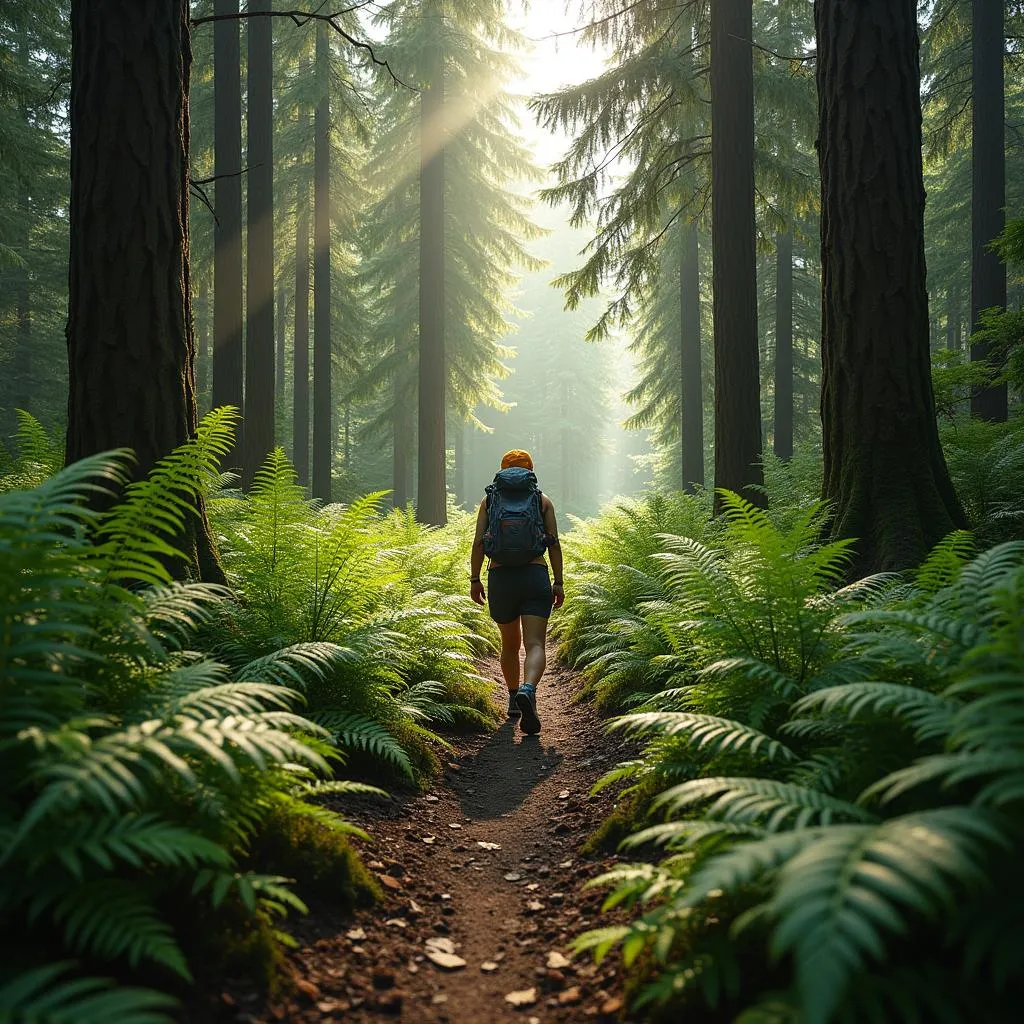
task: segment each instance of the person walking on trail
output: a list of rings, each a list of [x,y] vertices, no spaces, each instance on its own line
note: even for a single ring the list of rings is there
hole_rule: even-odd
[[[546,630],[551,611],[564,602],[563,561],[553,503],[538,487],[531,455],[515,448],[502,457],[501,468],[480,504],[471,558],[471,598],[483,607],[485,601],[501,635],[501,668],[509,693],[508,717],[520,716],[520,727],[525,734],[537,734],[541,728],[535,693],[546,667]],[[480,576],[485,556],[489,559],[486,591]],[[525,646],[525,663],[520,667],[520,649]],[[545,553],[549,557],[554,579],[550,579]]]

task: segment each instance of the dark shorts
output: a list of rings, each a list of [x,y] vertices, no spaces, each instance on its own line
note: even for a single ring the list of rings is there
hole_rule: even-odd
[[[492,568],[488,573],[488,605],[491,618],[500,625],[516,621],[522,614],[549,618],[554,603],[547,564],[532,563],[524,566],[511,567],[505,566]]]

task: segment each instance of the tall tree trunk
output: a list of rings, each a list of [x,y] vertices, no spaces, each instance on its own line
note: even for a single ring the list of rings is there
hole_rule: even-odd
[[[456,504],[464,507],[466,500],[466,477],[465,466],[466,448],[465,443],[466,423],[459,418],[455,428],[453,441],[454,451],[454,473],[453,488]]]
[[[445,327],[444,321],[445,199],[444,42],[444,0],[425,0],[424,11],[426,34],[424,77],[421,95],[420,234],[419,274],[419,403],[417,516],[422,523],[442,526],[446,520],[446,434],[445,430],[446,390]]]
[[[711,6],[712,184],[712,223],[715,374],[715,487],[737,491],[756,503],[762,500],[759,493],[746,487],[761,484],[763,480],[760,458],[762,449],[759,386],[754,191],[754,122],[752,52],[752,0],[716,0]]]
[[[275,444],[274,327],[273,144],[273,32],[271,17],[248,18],[247,199],[247,294],[243,455],[243,485],[248,487]],[[257,14],[272,10],[271,0],[250,0],[249,11]]]
[[[972,0],[973,117],[972,140],[972,275],[971,312],[972,331],[980,328],[980,312],[993,307],[1005,309],[1007,292],[1005,264],[989,247],[1005,226],[1005,192],[1004,63],[1005,43],[1004,30],[1005,4],[1000,0]],[[978,390],[971,398],[971,413],[975,418],[1005,423],[1008,413],[1007,386],[1002,385]],[[985,361],[990,356],[987,342],[971,346],[971,361]]]
[[[824,498],[834,506],[833,535],[856,538],[855,574],[902,569],[918,563],[938,540],[965,522],[939,445],[930,372],[924,237],[919,56],[915,0],[816,0],[817,65],[823,297],[821,410],[824,451]]]
[[[785,461],[791,459],[793,452],[793,240],[791,229],[777,234],[777,266],[776,295],[774,410],[774,454]]]
[[[277,288],[277,325],[275,379],[275,402],[277,407],[283,414],[285,397],[286,355],[286,325],[287,303],[286,293],[283,283]],[[284,426],[282,422],[282,431]]]
[[[395,508],[404,508],[412,498],[412,485],[411,476],[414,439],[412,417],[410,409],[404,399],[400,382],[396,377],[394,389],[394,406],[393,469],[392,500]]]
[[[209,310],[209,288],[205,280],[200,287],[196,305],[195,325],[196,339],[196,381],[197,405],[201,414],[209,396],[209,371],[210,367],[209,334],[210,323]]]
[[[344,404],[343,421],[343,458],[346,471],[350,470],[351,450],[351,404],[347,399]]]
[[[330,117],[329,48],[328,25],[320,23],[317,30],[315,69],[317,85],[317,102],[314,118],[314,297],[312,494],[326,502],[331,501],[333,444],[331,311],[330,190]]]
[[[704,484],[703,396],[702,379],[699,254],[699,240],[697,224],[691,223],[683,226],[680,269],[681,369],[681,464],[683,489],[690,491]]]
[[[212,378],[212,407],[233,406],[241,412],[243,407],[243,292],[242,213],[241,77],[240,22],[231,16],[239,13],[239,0],[215,0],[213,13],[230,17],[214,23],[214,159],[216,218],[214,225],[214,290]],[[229,465],[239,463],[244,426],[242,422],[234,451],[226,460]]]
[[[310,438],[309,374],[310,364],[309,339],[310,239],[309,204],[309,186],[305,164],[299,168],[296,190],[296,265],[293,375],[293,462],[300,484],[309,484],[310,456]],[[310,121],[308,112],[303,106],[299,116],[300,138],[306,139]],[[299,69],[304,78],[308,73],[308,65],[304,60]]]
[[[25,262],[10,275],[14,278],[16,329],[16,354],[13,366],[15,376],[13,395],[16,405],[30,413],[37,402],[36,385],[33,372],[33,351],[30,274],[32,214],[29,189],[30,183],[19,173],[16,182],[18,217],[11,227],[16,240],[16,250]],[[26,24],[22,22],[17,31],[17,56],[23,74],[29,75],[31,47]],[[23,98],[18,111],[22,123],[29,123],[29,109]]]
[[[960,291],[958,283],[953,282],[947,290],[946,341],[946,346],[948,351],[959,351],[961,346],[960,317]]]
[[[188,251],[188,92],[191,55],[188,0],[76,0],[72,5],[71,168],[68,346],[69,392],[66,456],[69,463],[95,453],[121,447],[134,449],[140,476],[195,432],[197,423]],[[224,582],[201,498],[197,517],[189,517],[186,535],[178,539],[192,571],[213,582]]]

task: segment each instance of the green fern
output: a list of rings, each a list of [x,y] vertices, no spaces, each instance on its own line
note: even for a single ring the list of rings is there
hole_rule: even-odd
[[[165,994],[142,988],[116,986],[112,980],[89,977],[65,977],[73,965],[68,962],[59,962],[26,971],[9,980],[0,978],[0,1019],[15,1024],[112,1024],[173,1024],[177,1017],[169,1012],[176,1008],[178,1001]]]

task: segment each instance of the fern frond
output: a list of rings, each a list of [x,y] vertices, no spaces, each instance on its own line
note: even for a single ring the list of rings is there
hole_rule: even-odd
[[[739,722],[713,716],[681,712],[659,711],[636,713],[620,717],[609,724],[608,730],[619,730],[634,736],[681,736],[698,749],[714,753],[748,750],[752,753],[762,753],[768,760],[795,761],[798,756],[778,740]]]
[[[23,1024],[112,1024],[173,1024],[177,1017],[171,1013],[179,1005],[171,996],[145,988],[117,986],[111,980],[92,977],[66,977],[74,964],[70,962],[57,962],[29,970],[0,982],[0,1019]]]

